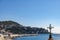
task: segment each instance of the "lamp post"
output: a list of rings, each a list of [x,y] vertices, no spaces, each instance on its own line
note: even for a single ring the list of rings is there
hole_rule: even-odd
[[[55,28],[51,26],[51,24],[48,25],[50,26],[46,28],[49,28],[50,31],[49,38],[48,40],[53,40],[51,30],[53,29],[51,28]]]

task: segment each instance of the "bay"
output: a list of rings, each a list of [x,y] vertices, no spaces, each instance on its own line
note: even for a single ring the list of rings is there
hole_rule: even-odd
[[[18,37],[12,40],[48,40],[49,36],[49,34],[40,34],[36,36],[32,36],[22,37]],[[60,34],[53,34],[52,36],[54,40],[60,40]]]

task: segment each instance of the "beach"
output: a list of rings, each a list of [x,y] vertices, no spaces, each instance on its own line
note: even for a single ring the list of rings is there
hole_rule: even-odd
[[[1,37],[0,35],[0,40],[4,40],[3,34]]]
[[[0,40],[12,40],[17,37],[21,37],[28,36],[36,36],[38,34],[11,34],[10,36],[6,35],[0,35]]]

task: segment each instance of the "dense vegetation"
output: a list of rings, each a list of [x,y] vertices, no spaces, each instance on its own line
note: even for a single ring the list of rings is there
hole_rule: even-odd
[[[15,34],[34,34],[38,33],[36,34],[45,33],[43,34],[49,33],[48,30],[47,30],[43,28],[39,28],[27,26],[24,26],[16,22],[12,21],[0,21],[0,30],[4,30],[5,32],[9,32]]]

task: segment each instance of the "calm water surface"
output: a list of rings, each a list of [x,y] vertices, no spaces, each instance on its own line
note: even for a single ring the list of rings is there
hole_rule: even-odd
[[[41,34],[37,36],[34,36],[22,37],[15,38],[14,40],[48,40],[49,35],[47,34]],[[53,39],[56,40],[60,40],[60,35],[58,34],[53,34]]]

